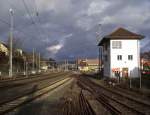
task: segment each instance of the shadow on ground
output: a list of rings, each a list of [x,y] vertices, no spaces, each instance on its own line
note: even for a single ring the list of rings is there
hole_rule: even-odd
[[[66,92],[69,88],[71,84],[67,84],[69,85],[63,86],[63,87],[59,89],[59,88],[55,91],[53,93],[47,94],[44,96],[42,96],[42,97],[35,100],[19,108],[19,110],[17,110],[12,114],[8,114],[11,115],[58,115],[59,112],[62,108],[62,103],[63,99],[62,99],[66,93]],[[28,99],[27,100],[32,98],[35,94],[35,92],[38,88],[38,86],[34,86],[32,91],[32,95],[28,97]]]

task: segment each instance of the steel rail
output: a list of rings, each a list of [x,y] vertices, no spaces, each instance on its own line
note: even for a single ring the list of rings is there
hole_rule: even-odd
[[[107,89],[107,88],[97,84],[88,79],[89,80],[85,80],[89,83],[87,85],[89,86],[90,83],[90,87],[94,89],[92,90],[96,90],[92,87],[96,87],[94,86],[101,88],[102,88],[107,91],[111,93],[122,97],[129,100],[139,104],[141,104],[145,106],[149,106],[148,107],[150,106],[142,102],[140,102],[134,99],[132,99],[126,96],[122,95],[121,94],[116,92],[117,91],[113,91],[109,89]],[[124,102],[117,100],[119,99],[114,99],[114,98],[103,93],[103,95],[102,93],[103,97],[107,98],[109,100],[115,101],[117,103],[125,107],[126,108],[127,108],[132,111],[137,113],[138,114],[144,115],[148,113],[145,113],[145,111],[142,111],[132,106],[132,108],[129,104],[123,103]],[[97,92],[98,94],[100,93],[98,92]]]
[[[9,83],[1,83],[0,85],[0,89],[4,89],[9,88],[16,87],[24,85],[35,82],[40,80],[44,80],[53,78],[59,75],[65,75],[65,73],[59,73],[57,74],[53,74],[52,76],[48,76],[49,74],[41,76],[43,77],[40,76],[32,78],[22,79],[14,80],[13,82],[16,82],[21,81],[19,82],[23,81],[23,83],[13,83],[12,84],[12,80],[11,83],[7,84]],[[29,81],[24,81],[26,80],[31,80]],[[10,81],[9,80],[9,82],[10,82]]]
[[[53,82],[49,85],[37,90],[34,92],[35,96],[33,96],[33,92],[26,94],[22,96],[18,97],[17,98],[6,103],[1,104],[0,107],[0,114],[4,114],[9,112],[15,109],[16,108],[17,108],[26,104],[27,103],[32,101],[44,95],[45,94],[50,93],[48,92],[52,91],[57,88],[61,86],[70,80],[71,80],[71,78],[67,78],[71,75],[67,75],[67,76],[61,79],[57,80]]]

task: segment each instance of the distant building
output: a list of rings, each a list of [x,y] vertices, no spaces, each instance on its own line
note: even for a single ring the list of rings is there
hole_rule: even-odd
[[[23,54],[23,53],[22,49],[15,49],[15,56],[22,56]]]
[[[48,70],[48,60],[44,60],[44,59],[40,61],[40,69],[46,71]]]
[[[89,72],[87,71],[96,72],[98,71],[99,64],[99,60],[97,59],[78,59],[78,70],[80,71]]]
[[[25,58],[26,56],[26,61],[30,64],[34,63],[33,62],[33,55],[30,53],[25,53],[24,51]]]
[[[68,61],[67,65],[69,70],[77,70],[77,64],[75,60],[71,61]]]
[[[9,51],[7,45],[3,44],[5,43],[0,42],[0,52],[3,53],[4,53],[4,55],[7,55],[5,56],[9,55]]]
[[[124,77],[129,77],[127,76],[135,77],[139,77],[140,75],[140,40],[145,37],[143,37],[143,36],[129,31],[123,28],[120,28],[110,34],[103,37],[101,41],[99,42],[99,46],[102,46],[103,52],[102,51],[103,56],[104,72],[104,76],[109,77],[119,77],[117,76]]]
[[[150,73],[150,59],[141,58],[141,70],[144,71],[149,71]]]

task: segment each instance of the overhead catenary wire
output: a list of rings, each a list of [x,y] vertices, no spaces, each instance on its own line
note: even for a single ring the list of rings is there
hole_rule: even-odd
[[[35,28],[36,28],[36,30],[34,28],[35,32],[37,32],[41,38],[41,34],[40,31],[38,30],[38,26],[36,24],[35,20],[33,18],[31,14],[31,13],[26,3],[24,0],[22,0],[23,1],[23,5],[24,5],[25,9],[30,18],[30,19]],[[16,31],[16,32],[14,32],[14,36],[18,35],[18,34],[16,34],[16,32],[21,32],[24,35],[22,36],[23,37],[23,36],[27,36],[31,38],[34,38],[35,36],[32,36],[21,30],[23,30],[17,27],[18,28],[14,27],[15,30],[14,31]],[[6,24],[7,26],[10,27],[10,23],[9,23],[8,22],[0,18],[0,22],[2,22],[3,24]],[[11,3],[10,5],[12,7],[13,6],[16,9],[16,7],[13,5]],[[36,16],[38,16],[37,14]],[[15,37],[16,39],[17,37]],[[17,9],[18,10],[18,9]],[[37,32],[38,31],[38,32]],[[21,35],[21,34],[20,34]]]
[[[35,37],[26,33],[28,32],[24,32],[23,29],[24,28],[15,27],[15,24],[14,26],[15,30],[22,33],[23,35],[27,35],[27,36],[32,38]],[[8,3],[10,6],[11,7],[17,11],[19,10],[18,7],[17,7],[12,4],[8,2]],[[1,22],[9,26],[11,25],[6,21],[2,19],[0,19]],[[29,9],[27,7],[25,8]],[[25,2],[24,1],[24,3],[25,3]],[[26,7],[26,4],[25,5]],[[29,11],[30,10],[28,10],[28,11]],[[15,14],[15,16],[16,16],[16,15]],[[31,18],[32,18],[32,17],[31,16]],[[32,19],[32,21],[33,21],[33,20]],[[33,24],[33,23],[32,22],[32,24]]]
[[[0,18],[0,21],[5,24],[9,26],[10,26],[10,24],[4,20]]]
[[[22,1],[24,6],[27,12],[27,13],[29,16],[32,22],[32,24],[35,24],[35,21],[34,21],[29,9],[25,1],[23,0]]]
[[[27,4],[27,0],[22,0],[23,5],[28,15],[29,15],[29,19],[30,19],[32,24],[33,24],[36,29],[35,28],[36,32],[38,32],[40,38],[42,38],[41,34],[42,35],[46,35],[47,39],[49,36],[48,37],[47,32],[42,28],[43,27],[39,25],[42,25],[41,19],[40,18],[39,11],[37,3],[37,0],[33,0],[32,3],[33,8],[31,8],[35,10],[33,11],[35,11],[33,15],[30,14],[33,13],[29,10],[32,9],[29,7],[32,7]],[[36,17],[37,19],[37,21],[33,18]],[[12,6],[16,8],[14,5]],[[58,32],[60,32],[59,30]]]
[[[35,8],[34,7],[36,14],[37,17],[39,14],[37,5],[36,0],[34,0]]]
[[[33,38],[33,36],[26,33],[21,30],[23,29],[16,27],[14,27],[15,30],[22,33],[22,34],[27,36],[31,38]],[[10,24],[8,22],[0,18],[0,22],[1,22],[8,26],[9,28]],[[15,32],[14,34],[16,35]]]
[[[34,1],[34,6],[36,7],[32,8],[35,10],[35,14],[38,22],[36,22],[40,25],[37,25],[41,28],[40,29],[44,35],[46,35],[48,39],[48,36],[46,31],[43,31],[45,30],[41,27],[39,26],[42,25],[41,18],[40,20],[40,16],[39,13],[40,15],[39,11],[36,0],[32,0]]]
[[[23,0],[21,1],[23,4],[24,8],[27,13],[29,17],[29,20],[31,20],[31,23],[34,25],[35,29],[34,29],[37,34],[39,37],[40,38],[42,38],[41,34],[42,35],[43,35],[47,37],[48,38],[47,32],[45,31],[44,30],[42,26],[41,27],[42,23],[39,15],[39,13],[38,9],[39,11],[36,1],[37,0],[31,1],[35,3],[32,5],[34,7],[35,11],[34,13],[36,15],[31,15],[33,14],[30,10],[32,9],[30,8],[31,6],[28,6],[27,1],[28,0]],[[20,27],[14,27],[15,31],[16,31],[20,32],[21,32],[23,36],[21,37],[26,36],[27,36],[31,38],[34,38],[35,36],[28,34],[26,31],[25,32],[23,27],[19,28]],[[2,19],[0,19],[0,23],[1,22],[9,26],[11,25],[6,21]],[[14,8],[16,11],[19,10],[18,7],[17,7],[11,3],[7,3],[11,5],[10,6]],[[18,33],[16,34],[17,33],[15,32],[15,35],[17,35],[18,35]],[[37,20],[35,19],[33,18],[37,18]]]
[[[29,16],[32,23],[38,32],[40,34],[40,31],[38,31],[38,28],[35,21],[34,22],[33,16],[32,16],[30,11],[25,1],[23,0],[22,1],[24,6],[27,12],[27,13]],[[41,36],[42,35],[40,35],[40,36]]]
[[[40,31],[38,26],[36,22],[33,18],[33,16],[32,16],[27,4],[26,3],[24,0],[22,0],[23,2],[23,4],[28,14],[29,15],[33,25],[34,25],[35,29],[36,30],[38,30],[34,32],[38,32],[40,38],[42,38],[41,33],[41,31]]]

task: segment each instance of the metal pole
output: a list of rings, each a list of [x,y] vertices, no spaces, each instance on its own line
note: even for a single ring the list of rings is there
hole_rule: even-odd
[[[140,62],[140,48],[139,44],[140,46],[139,41],[137,41],[137,45],[138,53],[137,51],[138,57],[138,72],[140,79],[140,88],[142,88],[142,79],[141,75]]]
[[[26,60],[24,56],[24,75],[26,75]]]
[[[99,46],[99,74],[101,78],[101,69],[100,64],[101,56],[100,51],[101,53],[101,48]]]
[[[129,87],[132,88],[132,82],[131,71],[130,72],[130,82],[129,80],[130,84]]]
[[[66,69],[66,60],[64,60],[64,72]]]
[[[33,58],[32,62],[33,60],[32,65],[32,71],[34,71],[34,66],[35,62],[34,57],[34,47],[33,50]]]
[[[68,60],[66,60],[66,66],[68,72]]]
[[[140,89],[142,86],[142,77],[141,79],[142,75],[142,71],[144,70],[144,64],[143,66],[144,62],[144,61],[145,60],[141,59],[141,66],[140,71],[141,69],[140,74]]]
[[[101,46],[99,46],[99,74],[101,78],[102,66],[101,68],[101,64],[102,58],[101,60],[102,52]],[[101,24],[98,24],[98,29],[96,33],[97,33],[97,36],[96,37],[98,42],[101,42],[99,41],[101,37],[101,35],[100,37],[101,31]]]
[[[102,74],[101,75],[103,76],[103,46],[101,46],[101,72]]]
[[[28,77],[28,62],[26,62],[26,77]]]
[[[14,13],[12,9],[9,10],[10,14],[10,50],[9,61],[10,65],[9,70],[9,77],[12,77],[12,47],[13,33],[13,15]]]
[[[67,61],[65,59],[65,72],[67,69]]]
[[[79,69],[79,61],[78,63],[79,59],[78,57],[77,59],[77,63],[76,61],[77,67],[77,72]]]
[[[40,52],[39,54],[39,73],[40,71]]]
[[[140,75],[140,89],[142,87],[142,83],[141,72]]]
[[[35,70],[38,71],[38,55],[35,54],[35,61],[36,65],[35,68],[36,66]]]

